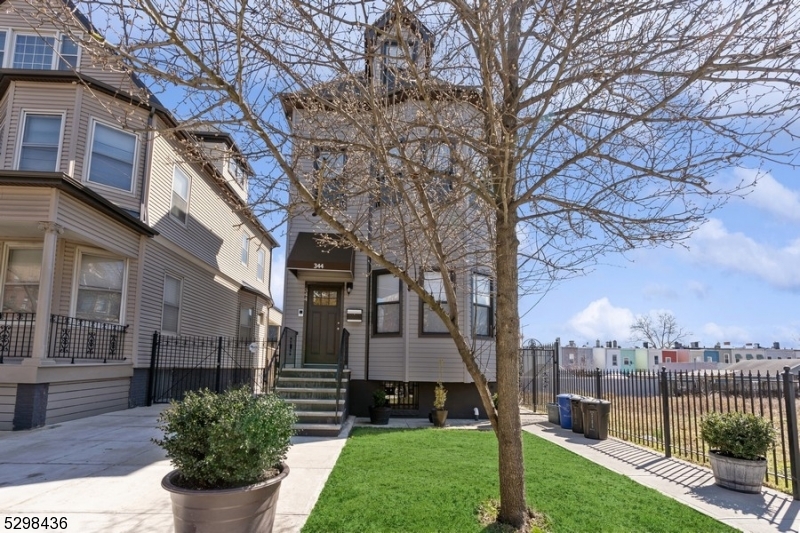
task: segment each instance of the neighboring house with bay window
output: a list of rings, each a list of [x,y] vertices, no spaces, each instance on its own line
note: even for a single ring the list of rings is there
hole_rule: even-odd
[[[154,97],[144,97],[140,82],[127,74],[92,63],[93,58],[63,32],[64,28],[29,27],[30,7],[25,1],[0,1],[0,279],[0,430],[23,429],[144,404],[153,334],[268,338],[268,327],[281,317],[270,312],[271,255],[277,242],[246,207],[249,167],[230,136],[218,131],[186,131]],[[88,22],[77,14],[74,23],[78,31],[91,32]]]
[[[433,402],[435,384],[440,379],[448,390],[447,405],[451,417],[472,417],[475,406],[486,416],[471,378],[441,319],[396,277],[352,248],[330,245],[336,234],[311,209],[297,206],[290,215],[287,233],[287,273],[285,277],[284,326],[298,333],[295,357],[283,364],[318,375],[320,370],[336,367],[344,349],[349,372],[348,397],[344,401],[352,414],[365,417],[375,389],[384,388],[395,415],[427,416]],[[326,109],[325,99],[354,98],[372,84],[375,94],[387,95],[385,116],[424,116],[413,96],[402,93],[411,61],[426,79],[435,36],[408,10],[398,17],[391,9],[365,30],[365,59],[357,72],[312,89],[282,95],[283,108],[294,135],[292,160],[301,176],[307,176],[310,191],[371,233],[367,239],[398,230],[385,220],[384,210],[395,202],[393,189],[384,186],[387,170],[376,171],[373,154],[351,152],[346,139],[355,133],[338,124],[345,121]],[[463,265],[449,276],[455,278],[462,331],[469,332],[487,379],[494,381],[495,288],[488,269]],[[431,181],[425,192],[434,205],[451,194],[456,162],[467,148],[428,130],[428,136],[417,127],[405,145],[388,147],[385,152],[392,179],[402,180],[415,161],[422,162]],[[425,289],[447,308],[442,271],[415,265],[407,267],[424,281]],[[454,116],[471,112],[461,96],[441,101],[442,111]],[[453,93],[453,87],[432,79],[442,93]],[[346,189],[367,190],[372,186],[381,193],[343,193]],[[348,333],[346,348],[341,340],[345,329]],[[349,146],[364,146],[357,139]],[[404,254],[397,247],[388,253]],[[349,104],[333,104],[348,109]],[[333,131],[328,142],[327,131]]]

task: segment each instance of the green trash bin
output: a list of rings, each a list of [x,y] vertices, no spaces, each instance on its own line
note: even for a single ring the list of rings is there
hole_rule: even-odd
[[[584,437],[597,440],[606,440],[608,437],[608,430],[610,414],[611,402],[606,400],[584,400],[581,404],[584,417]]]
[[[572,427],[572,431],[576,433],[584,433],[583,416],[581,403],[585,398],[579,395],[573,395],[570,400],[571,407]]]

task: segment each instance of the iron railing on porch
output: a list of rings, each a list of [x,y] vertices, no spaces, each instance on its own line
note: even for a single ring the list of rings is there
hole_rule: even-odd
[[[26,358],[31,357],[31,353],[33,342],[33,336],[35,321],[35,313],[4,312],[6,313],[0,313],[0,364],[4,363],[4,358]]]
[[[125,359],[124,347],[128,326],[88,320],[58,315],[51,315],[48,348],[48,357],[56,359],[70,359],[74,365],[76,359],[87,360],[102,360],[103,364],[109,361],[120,361]]]
[[[336,387],[336,399],[335,412],[339,420],[340,425],[347,413],[347,404],[343,406],[342,416],[339,416],[339,410],[341,385],[344,369],[349,365],[349,332],[346,328],[342,330],[337,360]]]
[[[562,392],[607,399],[612,402],[609,426],[609,435],[661,451],[666,457],[675,456],[701,464],[708,463],[708,448],[700,435],[701,418],[711,412],[747,412],[768,419],[777,430],[777,445],[767,453],[768,470],[765,482],[774,487],[792,493],[795,499],[800,499],[800,449],[798,445],[798,422],[797,411],[800,400],[800,379],[786,367],[783,373],[738,373],[722,371],[670,371],[621,373],[597,369],[593,371],[560,369],[559,386]]]
[[[88,320],[54,314],[50,316],[47,334],[47,357],[54,359],[69,359],[72,364],[79,360],[108,362],[126,360],[125,343],[128,326]],[[0,314],[0,364],[11,358],[32,358],[34,332],[36,325],[36,313],[25,313],[7,312]]]

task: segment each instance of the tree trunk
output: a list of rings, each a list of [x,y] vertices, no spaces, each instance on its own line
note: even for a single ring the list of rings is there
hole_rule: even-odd
[[[519,342],[520,336],[518,306],[518,279],[517,256],[519,243],[516,233],[516,212],[512,209],[497,214],[497,227],[496,260],[497,264],[496,361],[498,396],[498,412],[497,435],[499,451],[500,509],[498,521],[519,528],[524,524],[527,511],[525,495],[524,467],[519,406]]]

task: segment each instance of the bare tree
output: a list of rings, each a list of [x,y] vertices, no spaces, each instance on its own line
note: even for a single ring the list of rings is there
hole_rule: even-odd
[[[691,334],[679,325],[677,319],[671,312],[664,311],[637,316],[634,322],[630,327],[631,335],[631,340],[648,342],[651,347],[660,349],[672,347],[675,342],[680,342]]]
[[[400,2],[283,0],[278,2],[240,0],[109,0],[76,3],[100,30],[76,35],[100,57],[111,50],[114,68],[134,70],[154,87],[179,87],[187,120],[234,130],[251,155],[274,167],[262,177],[254,208],[265,214],[280,209],[313,213],[342,237],[335,244],[355,248],[400,278],[443,321],[477,387],[498,439],[502,522],[522,528],[527,516],[518,396],[519,380],[519,293],[544,290],[554,281],[582,274],[605,254],[684,241],[724,199],[749,187],[747,182],[720,187],[712,178],[728,167],[790,160],[794,152],[785,142],[797,132],[799,10],[796,0],[688,0],[684,1],[418,0],[408,12]],[[496,377],[499,396],[495,411],[474,337],[460,326],[456,281],[441,275],[449,305],[442,305],[419,276],[423,270],[462,271],[477,264],[492,275],[496,297]],[[399,19],[413,12],[434,36],[425,63],[407,62],[401,83],[389,89],[376,85],[364,67],[364,54],[381,53],[364,46],[365,31],[387,8]],[[303,150],[332,138],[350,154],[348,170],[333,182],[323,181],[301,163]],[[443,184],[437,163],[421,155],[424,141],[432,136],[451,140],[457,169]],[[421,32],[404,33],[390,27],[383,29],[408,56],[415,55]],[[293,129],[292,118],[299,108],[307,115],[324,111],[326,118],[315,128]],[[65,19],[62,2],[30,2],[42,16]]]

